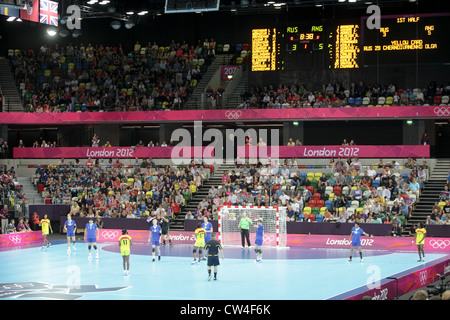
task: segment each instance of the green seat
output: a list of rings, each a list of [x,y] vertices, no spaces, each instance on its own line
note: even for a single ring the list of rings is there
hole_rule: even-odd
[[[320,208],[316,207],[314,207],[311,209],[311,213],[315,215],[319,214],[320,212]]]
[[[318,183],[319,181],[315,179],[314,179],[310,181],[310,185],[314,187],[314,189],[316,189],[318,185]]]

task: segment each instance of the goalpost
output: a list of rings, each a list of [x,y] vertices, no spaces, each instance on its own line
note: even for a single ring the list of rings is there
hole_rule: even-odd
[[[287,247],[286,207],[242,206],[220,206],[218,209],[218,241],[224,246],[241,246],[241,236],[239,222],[245,212],[254,224],[250,226],[250,242],[254,244],[257,220],[261,217],[264,230],[263,246],[270,247],[283,248]]]

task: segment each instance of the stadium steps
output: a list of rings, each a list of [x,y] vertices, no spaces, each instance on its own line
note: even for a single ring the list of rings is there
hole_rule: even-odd
[[[17,180],[19,184],[23,186],[23,189],[26,199],[27,197],[27,201],[28,205],[39,204],[44,204],[44,200],[38,192],[32,183],[30,177],[18,177]]]
[[[184,230],[184,224],[185,216],[188,211],[194,212],[201,201],[207,196],[212,185],[214,185],[216,188],[221,185],[222,177],[224,170],[228,170],[228,165],[222,165],[216,168],[210,178],[204,182],[202,186],[200,187],[186,206],[182,208],[181,213],[176,217],[171,225],[171,230]]]
[[[246,70],[242,72],[242,77],[234,92],[230,93],[227,92],[225,101],[224,102],[224,108],[228,109],[232,109],[236,108],[240,105],[243,100],[242,96],[246,92],[247,92],[249,87],[248,76],[249,75],[248,68],[246,68]]]
[[[450,159],[438,159],[433,169],[429,179],[425,182],[420,198],[418,202],[415,206],[410,218],[407,223],[403,235],[409,235],[409,227],[418,223],[426,221],[426,217],[432,213],[432,208],[435,203],[439,201],[439,194],[444,188],[447,182],[448,173],[450,170]]]
[[[223,54],[221,55],[216,55],[216,56],[207,70],[203,75],[201,80],[197,84],[184,107],[186,109],[202,109],[202,96],[209,84],[216,71],[220,68],[220,66],[228,64],[229,60],[234,56],[230,54]]]
[[[21,99],[12,74],[8,60],[4,57],[0,57],[0,88],[2,92],[3,96],[3,112],[22,112],[24,111]]]

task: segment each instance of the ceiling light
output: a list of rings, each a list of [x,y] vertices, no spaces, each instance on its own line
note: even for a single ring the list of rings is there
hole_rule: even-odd
[[[137,14],[139,15],[144,15],[148,13],[148,11],[142,11]]]
[[[115,20],[111,22],[110,26],[115,30],[116,30],[120,29],[121,25],[121,23],[119,21]]]
[[[47,32],[48,35],[53,37],[54,36],[58,33],[57,32],[55,28],[49,28],[48,27]]]
[[[134,27],[135,25],[134,21],[126,21],[125,24],[124,23],[126,29],[130,29]]]
[[[129,11],[125,13],[128,15],[132,15],[135,13],[133,11]]]
[[[11,16],[7,18],[7,21],[10,22],[14,21],[16,18],[17,17]]]
[[[73,38],[77,38],[77,37],[81,36],[81,30],[79,29],[75,29],[72,34]]]
[[[66,37],[71,33],[68,31],[69,30],[65,28],[63,29],[59,32],[59,36],[64,38],[65,37]]]

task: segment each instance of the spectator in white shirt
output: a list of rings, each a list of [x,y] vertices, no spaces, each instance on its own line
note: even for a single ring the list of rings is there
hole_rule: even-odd
[[[371,165],[369,169],[368,171],[367,169],[367,172],[368,176],[373,178],[374,177],[378,174],[377,173],[373,166]]]

